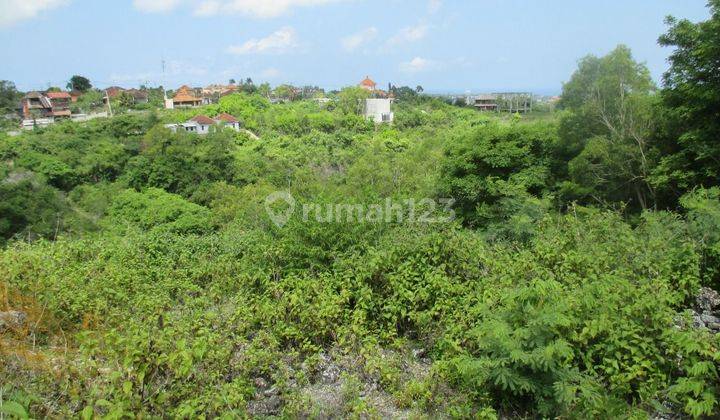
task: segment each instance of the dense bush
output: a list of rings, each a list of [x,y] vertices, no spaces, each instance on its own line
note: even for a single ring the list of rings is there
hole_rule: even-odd
[[[575,418],[720,417],[720,333],[712,306],[720,281],[720,196],[707,152],[712,126],[704,127],[695,74],[685,71],[689,55],[714,52],[703,47],[717,28],[716,1],[712,1],[714,26],[676,22],[664,43],[677,46],[666,92],[658,96],[646,69],[622,46],[605,57],[586,57],[564,88],[560,114],[487,115],[429,98],[409,88],[395,88],[397,120],[394,125],[376,125],[357,114],[366,90],[345,88],[324,107],[309,99],[271,105],[268,86],[243,85],[243,90],[204,108],[124,115],[80,124],[65,122],[0,141],[0,416],[144,418],[327,417],[376,418]],[[216,130],[205,136],[169,132],[161,123],[226,112],[238,117],[247,131]],[[399,204],[401,217],[352,219],[355,207],[381,207]],[[295,210],[280,224],[267,211]],[[326,216],[337,205],[350,209],[342,219]],[[672,140],[681,120],[691,125],[685,136]],[[279,191],[293,196],[286,201],[265,201]],[[445,198],[456,201],[450,210],[436,203]],[[291,99],[294,92],[286,86],[276,90]]]

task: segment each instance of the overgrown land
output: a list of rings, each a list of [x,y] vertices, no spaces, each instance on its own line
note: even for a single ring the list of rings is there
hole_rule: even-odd
[[[207,417],[583,418],[720,417],[720,321],[717,316],[720,269],[720,0],[711,0],[712,19],[701,23],[670,20],[660,43],[673,49],[668,71],[659,87],[623,45],[604,57],[585,57],[564,88],[557,110],[523,115],[481,113],[407,91],[397,99],[394,125],[375,125],[354,114],[358,91],[345,89],[326,104],[307,100],[272,105],[260,95],[234,94],[202,109],[122,115],[81,124],[69,122],[11,137],[0,134],[0,407],[5,416],[108,418]],[[294,218],[280,228],[267,217],[264,198],[275,191],[288,191],[299,204],[371,204],[394,200],[455,198],[456,220],[444,223],[412,223],[396,219],[357,223]],[[222,112],[232,114],[251,132],[218,131],[205,136],[169,132],[162,124]]]

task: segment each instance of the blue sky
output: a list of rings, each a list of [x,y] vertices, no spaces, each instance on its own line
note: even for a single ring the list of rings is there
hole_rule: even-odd
[[[529,90],[541,94],[556,94],[575,68],[578,59],[587,54],[605,54],[621,42],[631,47],[637,60],[646,62],[656,80],[660,80],[669,51],[656,45],[658,36],[665,31],[664,16],[671,15],[696,21],[708,18],[704,0],[235,0],[0,0],[0,78],[14,81],[23,90],[46,88],[50,85],[63,85],[72,74],[86,75],[99,87],[111,85],[135,86],[141,83],[174,87],[184,83],[198,85],[250,77],[256,82],[311,84],[327,88],[336,88],[357,83],[368,74],[383,87],[389,82],[397,85],[424,86],[427,91],[444,92]]]

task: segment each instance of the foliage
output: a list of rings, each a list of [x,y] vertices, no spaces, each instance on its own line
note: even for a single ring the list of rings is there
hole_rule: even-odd
[[[337,96],[337,107],[342,113],[347,114],[357,115],[362,112],[364,105],[364,100],[370,97],[370,93],[365,89],[358,87],[347,87],[340,91]]]
[[[73,75],[70,79],[66,87],[70,90],[77,90],[84,93],[88,91],[92,88],[92,84],[88,78],[78,75]]]
[[[18,109],[21,96],[20,92],[18,92],[14,83],[10,81],[6,80],[0,80],[0,112],[5,113],[13,112]]]
[[[561,187],[561,196],[564,201],[578,200],[586,203],[595,202],[606,204],[610,202],[625,202],[637,209],[645,209],[653,205],[654,191],[649,180],[655,157],[650,143],[654,121],[654,99],[651,95],[654,87],[647,67],[634,61],[629,49],[621,45],[604,57],[587,56],[579,64],[578,69],[563,87],[563,94],[558,106],[566,111],[561,117],[557,155],[556,171],[561,177],[567,176],[570,180]]]
[[[542,123],[501,125],[497,123],[489,123],[463,131],[457,139],[453,140],[446,153],[448,157],[443,170],[443,177],[440,182],[441,193],[457,200],[457,209],[468,225],[485,227],[498,223],[503,224],[519,214],[510,210],[514,207],[524,207],[532,200],[532,196],[541,197],[547,193],[552,182],[549,164],[551,152],[556,141],[556,133],[554,125]]]
[[[176,195],[170,194],[160,189],[150,188],[141,193],[131,190],[126,190],[115,196],[107,211],[110,223],[120,225],[130,224],[145,229],[156,229],[169,232],[183,234],[193,233],[198,234],[207,233],[212,230],[211,218],[210,213],[206,208],[189,202]]]
[[[676,197],[698,185],[708,187],[717,186],[720,169],[717,158],[720,151],[717,140],[720,135],[720,123],[717,117],[720,106],[720,80],[717,69],[717,63],[720,58],[720,51],[717,46],[720,41],[720,1],[709,0],[710,20],[694,23],[669,17],[666,22],[670,27],[667,33],[660,37],[660,45],[673,48],[669,60],[671,66],[664,76],[665,87],[661,96],[668,110],[663,116],[667,124],[666,131],[662,137],[662,144],[665,154],[655,172],[655,182]]]

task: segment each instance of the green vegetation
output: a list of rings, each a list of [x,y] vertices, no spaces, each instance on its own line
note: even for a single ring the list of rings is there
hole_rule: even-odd
[[[624,45],[604,57],[585,57],[564,89],[557,114],[491,116],[422,96],[422,89],[397,88],[396,124],[376,126],[357,115],[361,89],[345,88],[324,104],[292,97],[295,90],[283,85],[275,93],[293,100],[274,105],[255,88],[221,98],[220,102],[200,109],[131,113],[81,124],[67,122],[0,140],[0,411],[18,417],[259,417],[646,418],[652,415],[720,417],[720,338],[717,329],[698,327],[697,294],[720,289],[720,187],[716,162],[717,116],[704,98],[720,98],[716,75],[705,81],[717,56],[720,1],[712,1],[713,20],[698,24],[672,21],[661,43],[677,46],[663,87],[657,87]],[[418,211],[442,217],[443,209],[428,203],[454,198],[455,221],[419,223],[393,217],[355,223],[302,217],[302,205],[421,203]],[[233,114],[252,133],[216,130],[205,136],[169,132],[162,124],[223,112]],[[290,192],[296,203],[296,213],[281,228],[267,215],[265,198],[276,191]]]

